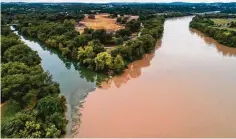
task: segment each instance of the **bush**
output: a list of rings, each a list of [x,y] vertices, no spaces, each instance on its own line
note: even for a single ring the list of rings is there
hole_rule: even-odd
[[[120,73],[124,70],[125,66],[125,64],[122,57],[119,55],[117,55],[114,60],[114,63],[113,68],[116,73]]]
[[[89,17],[87,18],[91,19],[95,19],[95,15],[93,14],[91,14],[87,16]]]
[[[113,63],[112,64],[113,60],[111,56],[108,52],[101,52],[103,53],[99,53],[95,58],[95,70],[98,71],[106,71],[110,69],[112,69]]]
[[[124,41],[122,37],[118,37],[120,38],[115,38],[115,40],[114,40],[116,45],[118,45],[123,44],[123,40]]]

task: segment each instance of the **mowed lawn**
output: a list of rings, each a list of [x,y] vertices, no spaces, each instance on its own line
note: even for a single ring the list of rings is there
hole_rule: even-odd
[[[94,30],[101,29],[105,29],[105,30],[113,32],[124,28],[124,26],[116,23],[116,18],[112,19],[113,18],[108,18],[108,14],[97,14],[99,15],[95,15],[95,19],[89,19],[87,15],[81,22],[80,20],[80,24],[82,24],[85,26],[77,27],[78,32],[79,31],[82,32],[86,27],[89,28],[96,29]]]

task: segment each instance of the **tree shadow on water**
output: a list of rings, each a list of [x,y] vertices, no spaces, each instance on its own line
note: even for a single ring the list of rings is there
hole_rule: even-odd
[[[210,45],[214,45],[218,52],[222,54],[224,56],[236,56],[236,48],[229,47],[221,44],[217,42],[217,41],[210,37],[209,37],[203,33],[195,29],[189,28],[190,32],[193,34],[195,34],[204,40],[205,42],[206,43]]]
[[[156,50],[161,47],[161,40],[157,41],[156,47],[154,51],[153,52],[149,54],[145,54],[142,59],[135,61],[129,64],[127,69],[120,75],[115,76],[107,80],[102,82],[100,88],[103,89],[107,89],[109,88],[114,84],[116,88],[120,88],[123,84],[126,84],[129,80],[134,79],[140,77],[142,73],[142,69],[149,67],[151,65],[151,61],[155,55]]]

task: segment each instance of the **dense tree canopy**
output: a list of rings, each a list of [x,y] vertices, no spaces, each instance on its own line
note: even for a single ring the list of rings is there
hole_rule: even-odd
[[[18,8],[13,5],[6,5],[6,7],[12,7],[22,12],[17,14],[6,8],[4,8],[5,13],[3,15],[4,22],[8,22],[17,23],[17,28],[23,35],[35,38],[41,42],[46,44],[46,46],[55,48],[61,52],[62,56],[79,61],[79,65],[83,65],[93,70],[104,73],[113,74],[120,73],[128,63],[141,58],[146,53],[150,53],[155,47],[156,40],[161,38],[163,31],[163,26],[165,18],[189,15],[189,13],[185,13],[170,11],[164,14],[156,14],[156,10],[152,7],[161,8],[157,5],[143,4],[141,10],[138,11],[134,8],[140,8],[140,4],[126,5],[118,5],[114,4],[109,8],[105,8],[101,5],[97,5],[75,4],[75,6],[70,6],[71,10],[65,10],[63,9],[69,5],[63,5],[59,10],[60,4],[54,7],[50,5],[47,9],[42,5],[33,4],[31,5],[25,5],[25,9],[29,8],[33,9],[38,6],[41,7],[42,11],[48,11],[47,15],[43,12],[34,10],[30,13]],[[85,28],[83,32],[79,32],[75,30],[75,26],[77,26],[79,21],[84,18],[84,14],[89,15],[89,18],[94,18],[97,13],[103,13],[105,12],[111,14],[106,18],[117,18],[116,23],[121,24],[125,27],[115,32],[102,29],[97,29]],[[12,58],[11,52],[12,53],[16,51],[12,48],[14,50],[8,50],[5,57],[8,59]],[[130,15],[138,15],[139,19],[132,19]],[[111,47],[117,45],[109,51],[108,47]],[[160,5],[165,6],[168,10],[169,5]],[[102,62],[102,60],[112,61],[110,62]],[[78,7],[81,11],[77,11]],[[3,31],[7,33],[7,29]],[[176,5],[173,3],[172,7]],[[121,10],[120,7],[124,7]],[[3,48],[7,48],[7,44],[6,46]],[[10,55],[8,51],[11,51]],[[12,16],[7,16],[9,14]]]
[[[95,69],[97,71],[103,71],[105,69],[112,69],[113,64],[112,62],[113,60],[111,55],[107,52],[101,52],[103,53],[99,53],[95,58],[95,66],[96,64]]]
[[[26,64],[27,65],[31,66],[38,65],[40,63],[40,59],[41,60],[36,51],[34,51],[27,46],[23,44],[17,44],[19,45],[15,45],[10,48],[9,48],[5,51],[3,56],[5,61],[8,62],[10,61],[15,62],[21,62]]]
[[[126,24],[126,28],[128,28],[131,32],[135,32],[139,31],[141,23],[140,22],[140,21],[133,19]]]
[[[4,63],[2,63],[1,68],[1,76],[2,74],[1,83],[1,98],[2,102],[14,103],[18,105],[20,109],[20,111],[8,117],[1,119],[1,137],[7,138],[11,137],[18,138],[30,138],[53,137],[59,137],[65,133],[65,129],[67,121],[64,114],[66,110],[65,105],[65,98],[59,96],[60,91],[58,83],[52,81],[52,77],[48,72],[44,72],[40,64],[41,60],[37,53],[24,44],[19,40],[19,37],[12,33],[9,27],[5,26],[1,26],[4,28],[4,32],[1,36],[5,39],[2,42],[2,46],[4,46],[4,50],[1,54]],[[40,107],[42,105],[47,106],[47,109]],[[48,105],[43,104],[46,100]],[[49,105],[53,108],[48,108]],[[49,111],[52,113],[47,113]]]
[[[17,23],[16,29],[24,35],[35,38],[49,47],[52,47],[60,51],[62,55],[68,58],[73,59],[78,61],[80,65],[83,65],[93,70],[104,73],[113,74],[120,73],[128,63],[134,60],[142,58],[143,55],[150,52],[154,49],[156,40],[162,36],[163,28],[165,17],[182,16],[185,14],[179,14],[171,13],[164,16],[162,15],[154,15],[148,12],[139,13],[140,19],[130,19],[130,15],[124,15],[127,14],[131,14],[123,10],[117,12],[111,11],[107,9],[107,13],[111,13],[108,18],[117,18],[117,23],[122,24],[126,28],[113,32],[102,29],[97,29],[85,28],[83,32],[80,33],[74,29],[77,24],[84,16],[80,15],[87,14],[93,18],[100,10],[103,11],[99,6],[95,9],[89,5],[85,11],[81,10],[78,14],[78,16],[74,16],[74,10],[69,10],[64,13],[62,10],[52,6],[48,6],[51,8],[49,14],[33,11],[31,13],[18,9],[23,12],[19,14],[14,13],[6,8],[4,15],[4,22],[8,22]],[[6,60],[5,61],[14,59],[13,54],[19,51],[26,51],[25,49],[17,50],[13,47],[5,53]],[[20,59],[16,57],[14,62],[22,62],[24,57]],[[27,5],[25,9],[32,8],[37,5]],[[118,45],[113,48],[108,51],[107,47]],[[111,61],[107,63],[101,62],[101,59]],[[84,9],[87,6],[83,5],[80,9]],[[40,5],[43,11],[44,5]],[[10,19],[7,15],[11,13]],[[128,11],[132,9],[124,9]],[[32,61],[27,62],[32,64]],[[113,64],[116,60],[116,65]],[[7,30],[3,31],[7,33]],[[7,48],[7,44],[6,46],[3,48]],[[149,5],[144,5],[148,7]],[[15,8],[18,8],[11,5]]]
[[[119,55],[117,55],[114,60],[114,64],[113,67],[117,73],[121,73],[124,69],[125,68],[125,64],[122,57]]]

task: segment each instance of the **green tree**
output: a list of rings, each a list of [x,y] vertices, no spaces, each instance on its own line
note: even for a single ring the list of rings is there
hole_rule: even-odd
[[[54,39],[47,39],[49,40],[45,40],[47,41],[45,42],[48,46],[53,47],[57,47],[57,41]]]
[[[85,28],[83,33],[86,34],[92,34],[94,31],[94,29],[90,28]]]
[[[17,138],[23,137],[19,134],[20,132],[20,130],[24,129],[27,121],[34,121],[36,120],[36,116],[34,111],[32,112],[20,112],[14,115],[15,116],[8,117],[1,122],[1,135],[2,133],[1,137],[6,138],[15,138],[19,137]]]
[[[124,40],[123,39],[122,37],[118,37],[120,38],[115,38],[115,44],[118,45],[122,44]]]
[[[92,34],[93,39],[97,39],[101,41],[100,42],[104,44],[105,43],[109,42],[112,38],[112,35],[108,33],[107,33],[105,29],[97,29],[99,30],[95,30]]]
[[[47,74],[43,73],[41,66],[31,67],[27,67],[26,69],[25,65],[21,64],[21,69],[15,70],[14,68],[20,67],[15,64],[13,64],[10,66],[12,67],[3,65],[4,76],[2,79],[2,89],[1,87],[2,95],[2,99],[5,100],[12,99],[20,103],[22,107],[26,105],[30,102],[33,97],[36,97],[37,93],[39,93],[39,91],[35,91],[35,89],[38,89],[44,86],[41,85],[45,84],[44,79],[46,78]],[[7,68],[9,67],[9,70],[4,69]],[[28,71],[26,75],[25,71]],[[8,75],[7,73],[12,73]]]
[[[8,62],[10,63],[3,64],[2,67],[2,85],[1,89],[2,93],[1,98],[2,96],[2,100],[6,100],[11,99],[15,101],[20,103],[21,107],[28,105],[33,98],[46,96],[49,95],[57,94],[60,92],[58,84],[52,81],[51,78],[50,74],[43,72],[42,66],[38,65],[33,67],[25,65],[24,63],[16,62]]]
[[[78,36],[74,38],[74,41],[75,43],[78,47],[87,45],[87,44],[89,41],[89,39],[87,35],[83,34],[79,35]]]
[[[94,54],[93,47],[91,46],[86,46],[85,49],[84,49],[80,47],[78,51],[78,59],[81,64],[86,65],[90,68],[93,68],[94,62],[95,52]]]
[[[67,29],[74,28],[75,23],[76,23],[74,19],[69,20],[67,19],[64,20],[64,25]]]
[[[63,133],[67,132],[65,131],[67,123],[67,121],[64,117],[64,113],[54,112],[56,113],[54,113],[51,115],[47,116],[45,122],[46,120],[46,123],[54,124],[57,129],[60,129],[61,133],[65,134]]]
[[[19,136],[25,138],[39,138],[43,135],[40,134],[42,134],[40,130],[42,130],[39,128],[41,128],[40,124],[35,122],[36,121],[26,121],[25,126],[24,128],[19,131]]]
[[[38,52],[34,51],[25,45],[24,44],[20,44],[18,45],[12,46],[12,47],[6,50],[4,54],[4,58],[6,61],[19,62],[25,63],[27,65],[32,66],[36,65],[40,63],[41,59],[37,53]]]
[[[122,24],[126,24],[129,18],[127,17],[123,17],[121,21]]]
[[[10,28],[7,26],[1,26],[1,35],[6,36],[11,33]]]
[[[48,134],[47,138],[48,137],[59,137],[65,133],[66,121],[64,113],[66,109],[65,105],[66,101],[64,97],[59,97],[58,94],[60,93],[59,84],[52,81],[52,76],[48,72],[44,72],[40,64],[41,59],[39,57],[36,51],[34,51],[20,41],[19,37],[9,30],[9,32],[5,31],[4,33],[2,44],[4,51],[1,52],[1,56],[3,60],[3,64],[1,66],[2,71],[1,88],[1,98],[2,102],[7,101],[8,105],[11,104],[17,105],[17,108],[11,106],[7,108],[7,112],[13,114],[2,118],[1,127],[1,137],[8,138],[37,138],[46,137],[46,132],[49,133],[51,129],[54,134]],[[27,35],[34,37],[39,37],[40,41],[46,41],[49,45],[60,44],[64,46],[60,48],[68,49],[68,48],[65,42],[68,37],[64,35],[54,36],[55,32],[50,32],[49,28],[54,28],[49,24],[45,25],[43,20],[41,26],[34,20],[30,20],[30,22],[26,22],[22,23],[27,27]],[[54,100],[48,100],[52,103],[46,103],[51,105],[52,107],[43,109],[43,107],[40,107],[44,99],[47,99],[47,96],[51,96]],[[63,29],[65,28],[68,29],[68,27],[64,27],[60,26],[58,29],[62,32],[67,32]],[[44,117],[44,115],[48,109],[53,113]],[[40,101],[39,106],[35,105]],[[42,109],[39,114],[37,108],[40,110]],[[36,27],[36,24],[40,26],[40,28]],[[55,24],[51,24],[56,27],[57,23]],[[20,29],[21,25],[18,26]],[[74,31],[74,25],[73,28]]]
[[[118,16],[117,13],[113,13],[113,14],[109,16],[112,18],[116,18]]]
[[[93,52],[96,54],[100,53],[105,51],[104,45],[102,45],[98,39],[96,39],[94,40],[89,42],[88,45],[88,46],[92,46],[93,48]]]
[[[143,47],[146,53],[148,53],[152,52],[152,51],[155,47],[155,43],[156,41],[155,40],[151,35],[147,34],[146,35],[142,35],[137,39],[141,41],[142,41],[143,45]]]
[[[77,55],[78,55],[76,47],[73,47],[71,55],[71,57],[74,61],[75,60],[77,59]]]
[[[21,42],[18,38],[17,36],[10,37],[2,36],[1,37],[1,53],[2,57],[3,55],[7,49],[13,46],[21,43]]]
[[[133,60],[132,51],[131,47],[126,45],[122,46],[118,46],[114,49],[111,51],[111,55],[114,57],[115,57],[119,54],[121,56],[126,60],[128,61],[132,61]]]
[[[133,19],[126,24],[126,28],[128,28],[132,31],[130,32],[135,32],[139,31],[141,23],[140,22],[140,21]]]
[[[117,55],[114,60],[114,64],[113,67],[115,72],[119,73],[123,71],[125,67],[125,64],[122,57],[119,55]]]
[[[104,71],[102,70],[109,71],[107,70],[112,69],[113,63],[112,63],[113,61],[111,55],[107,52],[101,52],[103,53],[99,53],[95,58],[95,63],[96,67],[95,70],[98,71]]]
[[[26,74],[30,72],[31,70],[31,68],[30,68],[26,65],[24,63],[18,62],[9,62],[5,64],[2,64],[2,72],[1,70],[2,75],[1,73],[2,77],[3,77],[7,75],[22,74]]]
[[[66,48],[61,48],[62,55],[65,56],[69,56],[70,52],[70,50],[67,46]]]
[[[122,37],[122,38],[126,36],[130,36],[131,34],[131,33],[130,29],[126,28],[125,29],[121,29],[116,32],[116,37]]]
[[[36,105],[36,109],[38,110],[38,114],[42,119],[46,119],[46,117],[50,116],[57,112],[60,113],[64,113],[65,111],[66,106],[65,105],[63,102],[63,99],[65,98],[61,98],[52,96],[49,96],[45,97],[39,100]]]
[[[61,133],[61,131],[56,128],[55,125],[52,125],[46,128],[46,136],[44,137],[49,138],[56,138],[60,137]]]
[[[117,23],[121,23],[122,19],[121,17],[118,17],[116,21]]]
[[[91,14],[87,16],[89,17],[87,18],[91,19],[95,19],[95,15],[93,14]]]

